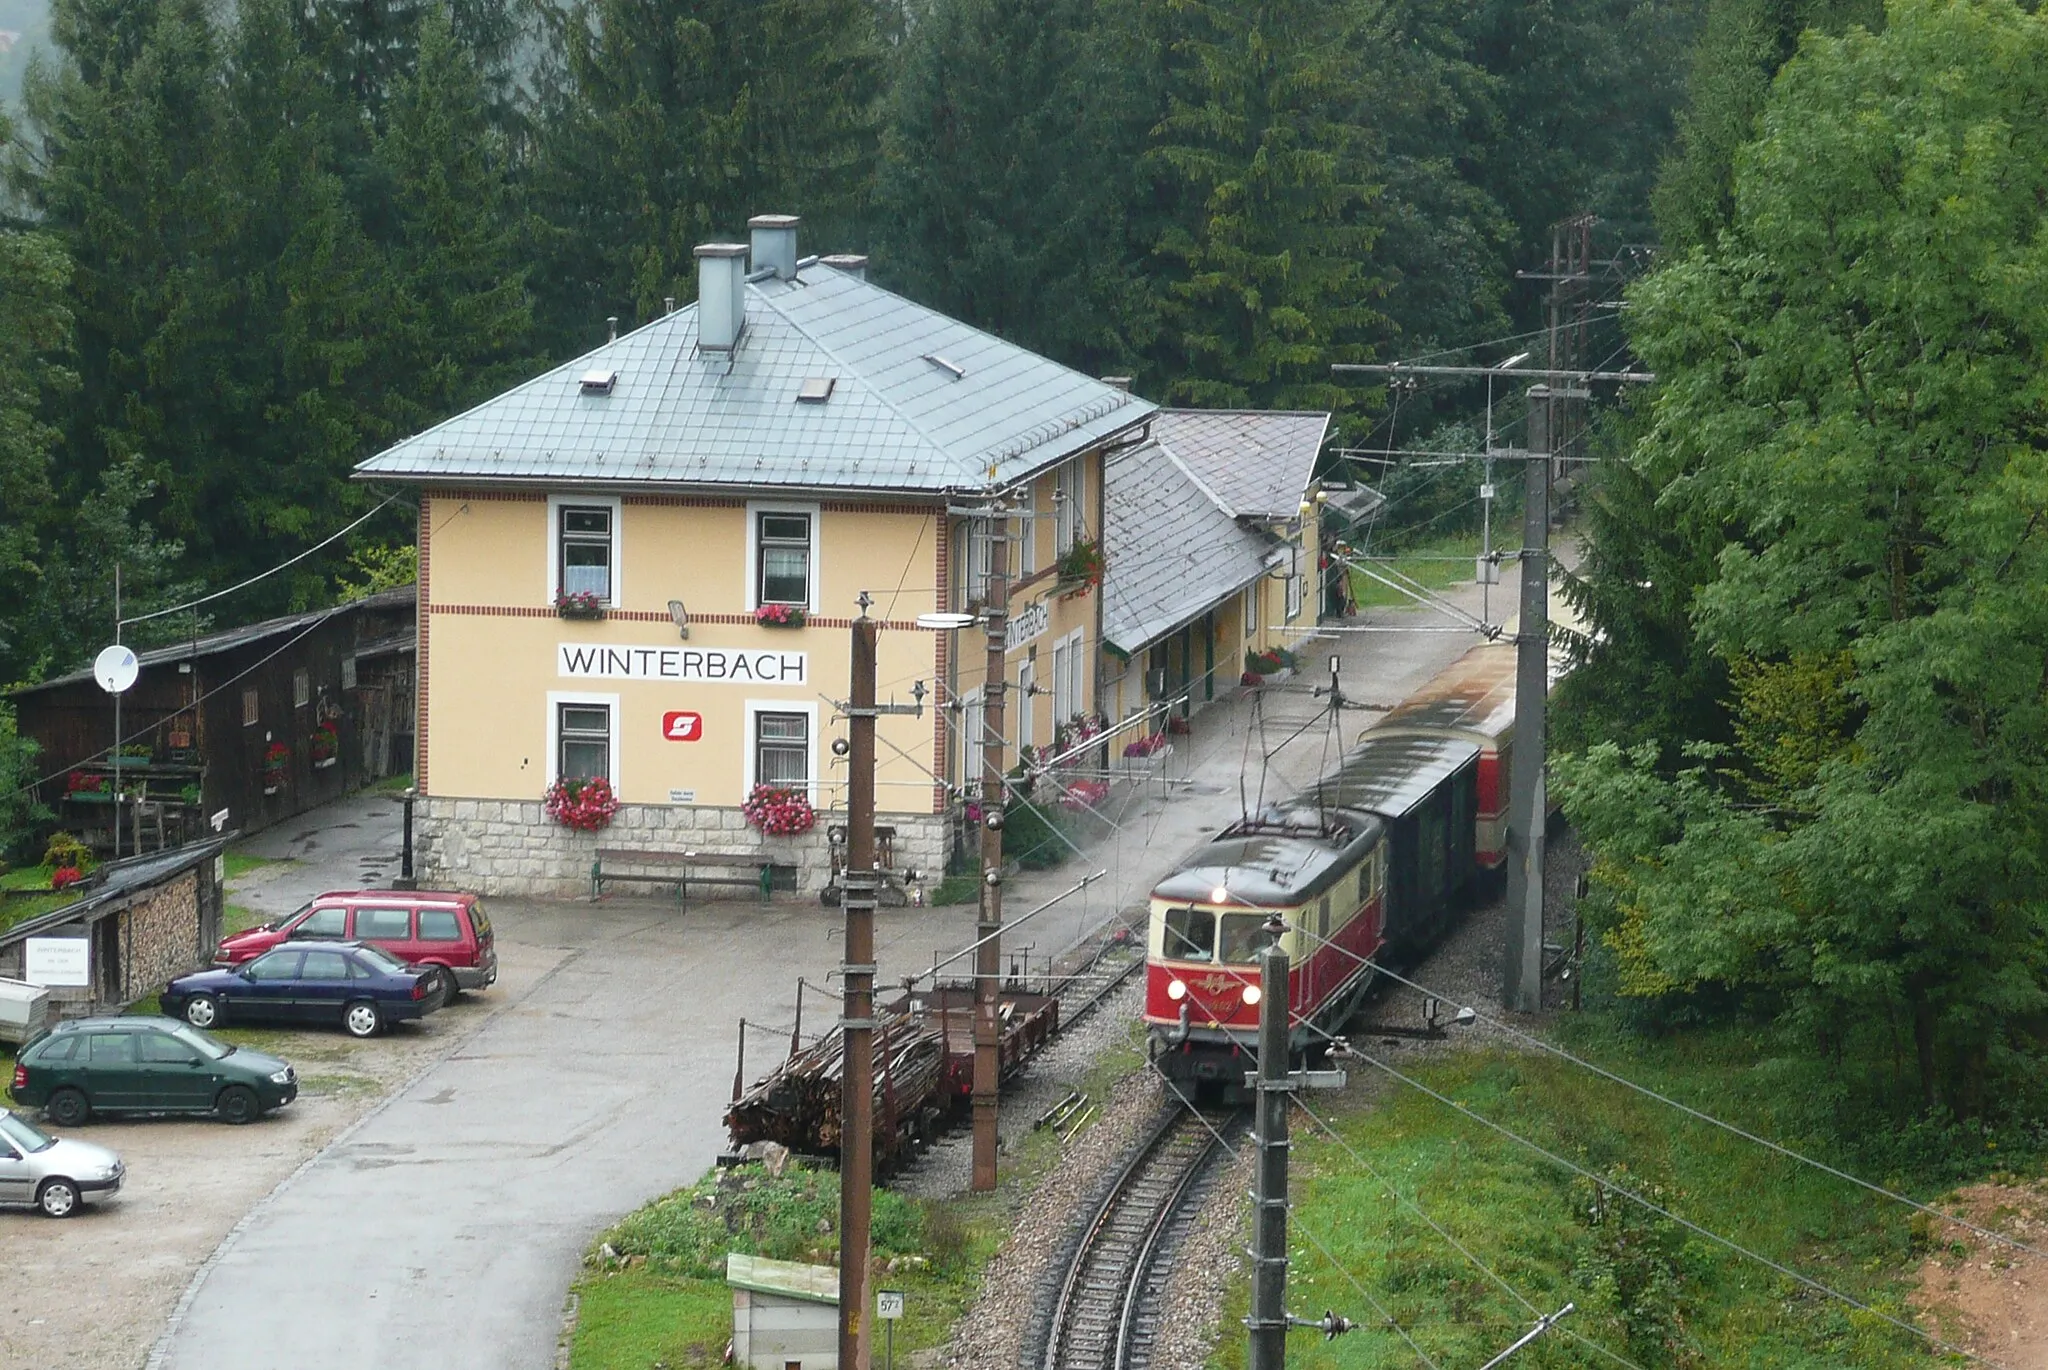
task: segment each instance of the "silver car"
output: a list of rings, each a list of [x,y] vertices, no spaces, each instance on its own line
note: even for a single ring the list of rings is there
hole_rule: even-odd
[[[14,1112],[0,1110],[0,1204],[32,1205],[51,1218],[71,1217],[88,1198],[102,1198],[119,1191],[126,1170],[118,1155],[106,1148],[91,1143],[53,1138]]]

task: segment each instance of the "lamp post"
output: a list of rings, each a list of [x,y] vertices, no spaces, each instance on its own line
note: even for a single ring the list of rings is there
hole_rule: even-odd
[[[414,812],[418,791],[416,787],[409,787],[402,793],[402,840],[400,877],[394,884],[395,888],[409,890],[416,889],[414,866]]]

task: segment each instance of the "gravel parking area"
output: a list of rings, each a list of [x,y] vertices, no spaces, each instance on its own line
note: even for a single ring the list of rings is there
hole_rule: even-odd
[[[334,1032],[262,1032],[259,1045],[291,1062],[301,1076],[301,1096],[290,1107],[240,1129],[208,1119],[159,1119],[89,1124],[68,1134],[116,1149],[129,1168],[122,1194],[60,1223],[26,1210],[0,1210],[0,1246],[7,1252],[6,1277],[0,1281],[0,1370],[131,1370],[140,1365],[195,1272],[242,1217],[331,1140],[472,1035],[502,1005],[512,1002],[562,958],[558,950],[500,944],[499,986],[365,1043]],[[230,1033],[247,1041],[259,1034]]]

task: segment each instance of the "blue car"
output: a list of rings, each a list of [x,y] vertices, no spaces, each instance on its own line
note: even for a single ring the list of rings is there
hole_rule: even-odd
[[[357,942],[315,944],[288,943],[234,968],[213,969],[174,978],[160,996],[162,1011],[201,1029],[260,1022],[293,1026],[339,1024],[353,1037],[369,1038],[397,1020],[421,1018],[439,1008],[445,999],[442,969],[405,964],[377,947]]]

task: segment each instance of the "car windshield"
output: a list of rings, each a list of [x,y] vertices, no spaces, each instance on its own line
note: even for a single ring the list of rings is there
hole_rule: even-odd
[[[269,920],[260,925],[262,931],[276,931],[306,913],[312,908],[314,901],[308,901],[290,914]]]
[[[168,1030],[170,1035],[199,1053],[207,1060],[220,1060],[232,1053],[236,1048],[221,1042],[204,1031],[181,1024]]]
[[[0,1110],[0,1135],[26,1153],[37,1153],[53,1145],[55,1140],[16,1114]]]
[[[377,947],[364,944],[356,949],[357,958],[368,963],[378,970],[388,974],[406,971],[405,963]]]

